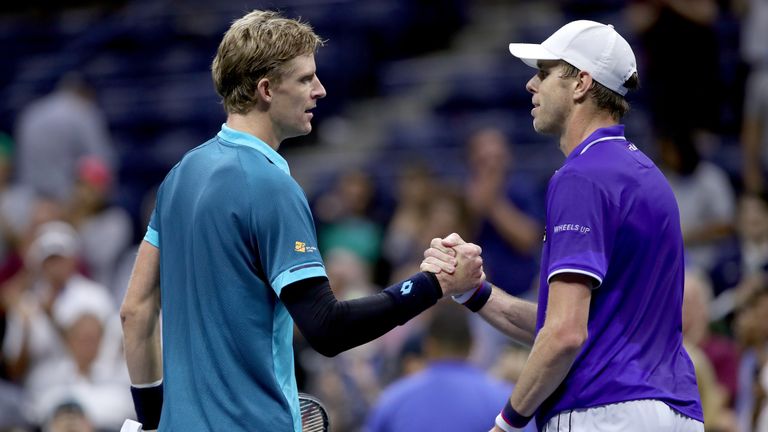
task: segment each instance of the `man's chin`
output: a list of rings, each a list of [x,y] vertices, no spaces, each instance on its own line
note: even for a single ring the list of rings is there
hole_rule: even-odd
[[[286,139],[294,138],[308,135],[312,132],[312,128],[311,124],[307,124],[303,129],[297,130],[294,131],[285,138]]]
[[[552,125],[542,124],[534,119],[533,123],[533,127],[535,131],[539,134],[546,135],[555,135],[558,133],[557,132],[556,128],[552,127]]]

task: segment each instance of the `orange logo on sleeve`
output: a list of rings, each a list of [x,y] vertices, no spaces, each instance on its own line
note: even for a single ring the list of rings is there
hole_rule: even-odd
[[[306,246],[304,242],[296,241],[295,244],[295,251],[298,252],[306,252]]]

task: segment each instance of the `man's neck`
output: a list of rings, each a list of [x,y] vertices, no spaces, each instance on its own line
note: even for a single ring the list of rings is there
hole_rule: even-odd
[[[267,114],[253,110],[246,114],[229,114],[226,121],[226,125],[231,128],[238,131],[247,133],[256,137],[263,141],[276,151],[277,151],[282,140],[280,139],[271,122],[266,116]]]
[[[560,149],[567,158],[572,151],[588,137],[598,129],[613,126],[619,123],[608,113],[586,105],[579,105],[574,110],[568,120],[564,131],[560,137]]]

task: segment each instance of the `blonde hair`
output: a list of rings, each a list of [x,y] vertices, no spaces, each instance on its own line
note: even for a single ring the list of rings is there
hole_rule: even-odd
[[[276,12],[255,10],[234,21],[222,40],[212,64],[212,75],[217,93],[222,97],[224,108],[227,113],[245,114],[253,108],[256,102],[257,83],[265,77],[279,84],[286,63],[298,56],[313,54],[324,43],[308,24],[296,20],[284,18]]]

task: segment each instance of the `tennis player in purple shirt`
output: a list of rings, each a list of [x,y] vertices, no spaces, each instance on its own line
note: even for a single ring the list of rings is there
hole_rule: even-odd
[[[509,400],[496,419],[493,431],[509,431],[526,425],[534,415],[539,429],[547,432],[636,431],[704,431],[702,410],[692,363],[682,344],[681,321],[683,290],[683,245],[677,204],[668,183],[653,162],[625,138],[620,119],[630,109],[624,94],[638,86],[635,56],[629,44],[610,26],[590,21],[569,22],[541,44],[510,44],[510,52],[538,71],[525,86],[532,95],[533,126],[537,132],[555,135],[567,160],[551,179],[547,194],[546,223],[541,262],[541,276],[538,306],[511,296],[487,282],[475,291],[454,298],[512,337],[533,345],[530,357]],[[450,247],[464,242],[454,233],[445,239],[434,239],[421,268],[452,272]]]

